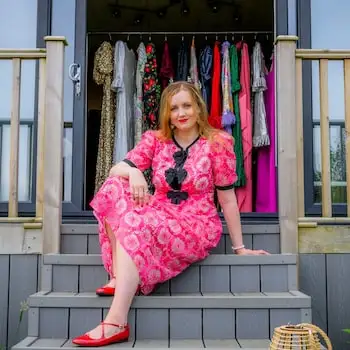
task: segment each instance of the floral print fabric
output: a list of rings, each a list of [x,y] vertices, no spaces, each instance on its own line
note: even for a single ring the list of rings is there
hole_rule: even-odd
[[[208,256],[210,250],[218,244],[222,231],[222,226],[214,202],[214,187],[222,190],[232,188],[236,180],[235,167],[236,158],[233,149],[233,137],[223,132],[210,142],[201,136],[188,150],[188,156],[183,166],[187,173],[180,190],[188,192],[188,198],[175,205],[166,195],[172,189],[166,180],[165,171],[175,166],[173,155],[180,149],[172,139],[163,141],[158,138],[155,131],[147,131],[143,136],[139,144],[127,154],[126,161],[137,167],[142,171],[151,167],[154,171],[153,178],[155,192],[150,201],[145,207],[136,207],[131,198],[128,180],[120,177],[111,177],[107,179],[90,204],[99,223],[99,236],[103,263],[107,271],[112,275],[112,253],[109,239],[105,229],[105,222],[109,224],[116,237],[133,260],[138,268],[141,282],[141,290],[146,295],[152,292],[156,285],[176,276],[191,264]]]
[[[144,114],[144,131],[157,128],[158,124],[158,113],[160,97],[160,87],[158,81],[157,69],[156,50],[154,43],[149,43],[146,47],[147,60],[145,66],[143,85]]]

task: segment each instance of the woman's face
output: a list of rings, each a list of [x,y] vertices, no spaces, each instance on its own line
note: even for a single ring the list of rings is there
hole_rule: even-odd
[[[198,127],[197,120],[198,122],[198,107],[192,98],[189,92],[185,90],[181,90],[171,98],[170,103],[170,121],[173,126],[175,126],[178,131],[185,131],[187,132]]]

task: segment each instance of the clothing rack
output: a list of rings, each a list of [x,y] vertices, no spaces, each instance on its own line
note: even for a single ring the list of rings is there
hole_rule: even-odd
[[[142,36],[143,35],[176,35],[233,35],[237,34],[244,35],[252,34],[256,35],[261,34],[273,34],[273,31],[189,31],[174,31],[176,32],[170,31],[115,31],[100,31],[96,32],[88,32],[87,34],[88,36],[101,35],[138,35]]]

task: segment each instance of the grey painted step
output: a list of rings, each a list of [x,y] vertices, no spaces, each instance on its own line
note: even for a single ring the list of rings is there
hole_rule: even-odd
[[[130,340],[129,342],[122,344],[114,344],[105,348],[121,350],[135,348],[142,350],[147,349],[197,349],[207,348],[212,349],[229,349],[260,350],[267,350],[270,343],[270,339],[256,339],[252,340],[242,339],[216,340],[210,340],[202,339],[196,340],[191,339],[179,340],[164,340],[151,339],[147,340]],[[75,350],[78,348],[73,345],[69,339],[49,339],[33,337],[28,337],[11,349],[18,350],[45,350],[43,349],[52,350],[57,350],[62,349],[71,350]],[[90,349],[101,349],[99,348],[87,348]]]
[[[171,293],[185,292],[189,293],[204,292],[284,292],[297,289],[296,255],[245,256],[227,255],[211,255],[206,259],[190,267],[177,277],[161,285],[154,293]],[[43,281],[48,282],[42,286],[43,290],[59,292],[94,292],[98,286],[105,284],[107,276],[102,264],[100,255],[68,254],[50,254],[44,256]]]
[[[135,297],[129,316],[132,335],[134,339],[155,339],[159,340],[176,339],[230,339],[234,338],[245,339],[266,339],[270,338],[275,327],[284,324],[306,322],[311,322],[311,299],[298,291],[285,293],[242,293],[235,295],[229,293],[187,294],[172,296],[147,296]],[[43,338],[59,338],[66,339],[74,337],[92,328],[102,320],[110,305],[112,298],[102,298],[90,293],[51,293],[39,292],[29,298],[29,336],[39,336]]]
[[[290,292],[268,293],[177,293],[170,295],[135,296],[132,306],[133,309],[192,309],[197,308],[220,309],[231,308],[246,309],[285,308],[311,308],[311,298],[303,293],[298,291],[288,291]],[[75,293],[39,292],[30,296],[28,300],[31,307],[45,307],[60,308],[64,307],[89,308],[108,308],[111,302],[111,297],[101,297],[97,296],[93,293]]]
[[[61,227],[61,252],[69,254],[99,254],[100,252],[97,233],[97,224],[63,224]],[[269,224],[243,224],[242,226],[244,243],[247,248],[264,249],[273,254],[277,254],[280,253],[280,244],[279,225],[277,224],[267,223]],[[223,235],[218,245],[213,251],[213,253],[220,254],[232,254],[231,242],[225,222],[223,224]]]

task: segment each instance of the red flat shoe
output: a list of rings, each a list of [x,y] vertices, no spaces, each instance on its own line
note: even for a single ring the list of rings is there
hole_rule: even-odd
[[[117,343],[127,342],[129,338],[129,327],[127,324],[123,326],[121,325],[104,322],[101,322],[102,330],[102,334],[101,338],[95,339],[92,338],[87,334],[74,338],[72,341],[73,344],[85,347],[97,347],[104,346],[112,344]],[[105,335],[105,331],[104,326],[107,325],[113,326],[122,330],[118,333],[106,338]]]
[[[96,290],[96,294],[100,296],[114,296],[115,290],[115,288],[114,287],[104,286],[102,287],[101,287]]]
[[[96,294],[99,296],[114,296],[115,290],[115,288],[113,287],[103,286],[105,287],[101,287],[96,290]],[[139,285],[135,293],[135,295],[140,295],[141,291],[141,289]]]

